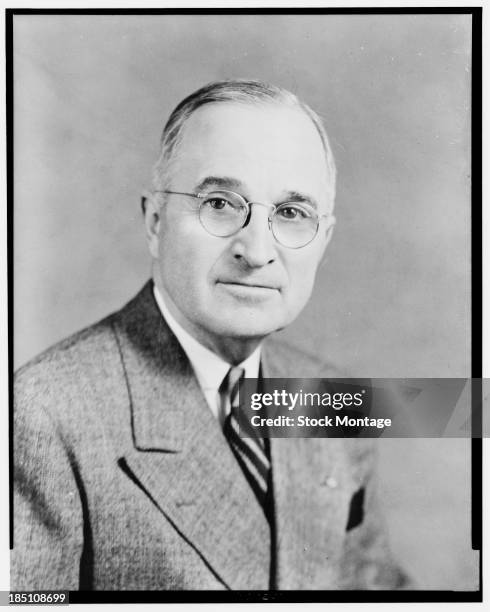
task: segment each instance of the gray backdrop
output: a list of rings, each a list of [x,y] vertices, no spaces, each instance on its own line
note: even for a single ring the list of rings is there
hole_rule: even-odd
[[[361,376],[463,377],[470,375],[470,141],[471,17],[450,15],[237,15],[185,16],[16,16],[14,20],[15,169],[14,236],[14,362],[15,368],[56,341],[120,307],[140,288],[150,271],[139,207],[140,191],[149,184],[150,169],[157,156],[160,133],[169,112],[186,95],[207,81],[227,77],[250,77],[271,81],[297,93],[324,116],[338,165],[337,227],[310,303],[296,323],[283,334],[292,341]],[[386,440],[380,445],[382,486],[394,550],[425,588],[473,588],[476,583],[476,557],[470,548],[469,443],[463,440]]]

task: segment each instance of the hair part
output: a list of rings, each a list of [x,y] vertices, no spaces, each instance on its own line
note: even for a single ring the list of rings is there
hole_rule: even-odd
[[[238,79],[230,79],[209,83],[191,94],[179,103],[170,116],[164,128],[160,142],[160,155],[153,169],[153,190],[164,190],[170,188],[172,162],[176,159],[176,152],[182,139],[185,124],[192,114],[198,109],[208,104],[215,103],[229,102],[249,104],[261,104],[265,103],[282,105],[301,110],[310,118],[318,132],[325,152],[327,169],[331,183],[331,197],[333,202],[335,195],[336,169],[334,158],[323,122],[319,115],[293,93],[283,88],[267,83],[256,80]]]

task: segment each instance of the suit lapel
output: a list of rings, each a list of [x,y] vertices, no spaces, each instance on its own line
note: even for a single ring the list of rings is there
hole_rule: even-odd
[[[151,283],[120,312],[115,321],[115,330],[119,341],[131,402],[134,447],[125,451],[123,461],[151,499],[229,589],[267,589],[269,580],[270,534],[264,515],[203,396],[184,352],[164,321],[153,298]]]
[[[295,589],[321,590],[335,588],[338,565],[336,557],[341,547],[345,532],[345,521],[352,491],[355,487],[348,469],[343,439],[274,438],[270,440],[275,522],[275,564],[276,568],[275,587],[280,590]],[[264,347],[262,362],[262,371],[264,378],[295,378],[294,363],[281,365],[276,357]]]

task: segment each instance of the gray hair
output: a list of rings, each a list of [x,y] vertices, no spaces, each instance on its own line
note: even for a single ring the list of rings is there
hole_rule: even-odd
[[[235,102],[249,104],[274,103],[300,109],[311,119],[319,134],[325,152],[327,169],[331,179],[332,191],[332,201],[335,194],[336,167],[326,131],[320,116],[294,94],[283,88],[267,83],[256,80],[238,79],[231,79],[220,81],[212,82],[199,89],[181,101],[171,114],[164,128],[160,142],[160,155],[153,169],[153,189],[158,190],[168,189],[171,176],[170,168],[177,148],[182,139],[183,129],[186,122],[197,109],[207,104],[222,102]]]

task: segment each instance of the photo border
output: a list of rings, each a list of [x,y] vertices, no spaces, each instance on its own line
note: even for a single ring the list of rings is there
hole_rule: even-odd
[[[14,282],[13,264],[14,230],[13,212],[14,202],[14,117],[13,21],[16,15],[261,15],[323,15],[468,14],[472,16],[471,75],[471,277],[471,371],[473,379],[481,379],[482,373],[482,6],[463,7],[372,7],[318,8],[236,8],[232,9],[198,8],[139,9],[127,8],[95,9],[37,9],[11,8],[5,9],[6,93],[7,261],[8,355],[9,415],[9,526],[10,548],[13,549],[13,519],[14,515],[13,496],[13,363],[14,347],[13,336],[14,314],[13,292]],[[293,591],[210,591],[206,590],[184,591],[69,591],[69,603],[296,603],[343,602],[347,603],[408,602],[482,602],[482,560],[483,556],[482,537],[482,439],[471,440],[471,499],[472,549],[480,551],[479,566],[479,589],[474,591],[426,590],[397,591],[339,590]]]

